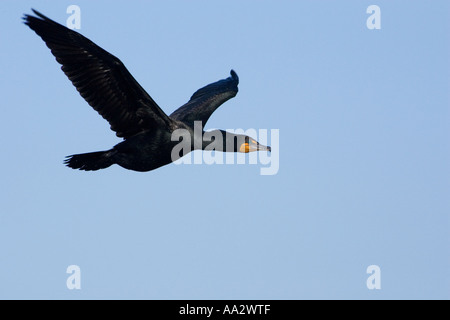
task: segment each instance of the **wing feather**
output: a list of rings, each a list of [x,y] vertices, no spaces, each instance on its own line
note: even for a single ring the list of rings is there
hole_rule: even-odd
[[[203,128],[214,111],[221,105],[228,100],[236,96],[238,89],[239,79],[235,71],[231,69],[230,74],[231,76],[227,78],[208,85],[196,91],[192,96],[188,102],[179,108],[170,115],[171,118],[185,123],[193,127],[194,121],[202,121]]]
[[[60,64],[63,71],[72,82],[83,98],[104,118],[110,123],[111,129],[115,131],[117,136],[125,138],[132,136],[140,132],[149,130],[155,126],[170,126],[171,120],[160,108],[145,90],[139,84],[129,72],[121,61],[82,35],[59,24],[34,10],[33,11],[37,16],[24,15],[24,22],[42,38]],[[146,112],[137,112],[142,108]]]

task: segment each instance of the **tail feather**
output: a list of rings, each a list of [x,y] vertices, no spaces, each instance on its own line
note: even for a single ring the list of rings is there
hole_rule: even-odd
[[[112,155],[110,151],[99,151],[101,152],[96,152],[81,154],[67,156],[64,162],[65,165],[71,168],[76,169],[88,171],[93,171],[106,168],[114,164],[114,160],[112,159]]]

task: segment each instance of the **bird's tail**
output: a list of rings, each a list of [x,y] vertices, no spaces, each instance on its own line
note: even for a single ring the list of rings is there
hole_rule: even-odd
[[[113,159],[114,152],[111,150],[107,151],[103,151],[67,156],[64,162],[70,168],[88,171],[93,171],[106,168],[110,166],[116,162]]]

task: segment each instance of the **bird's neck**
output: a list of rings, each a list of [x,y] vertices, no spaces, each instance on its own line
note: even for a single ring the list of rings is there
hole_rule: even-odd
[[[225,152],[236,152],[236,145],[240,139],[245,139],[245,136],[241,135],[234,134],[223,130],[214,130],[210,131],[203,132],[202,146],[202,150],[213,150]]]

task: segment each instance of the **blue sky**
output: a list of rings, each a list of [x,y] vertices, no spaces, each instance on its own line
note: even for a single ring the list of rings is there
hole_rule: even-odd
[[[0,87],[2,94],[1,140],[0,247],[0,298],[113,299],[407,299],[450,298],[449,214],[450,210],[449,79],[449,1],[434,1],[432,7],[425,1],[57,1],[1,1]],[[21,22],[21,16],[34,8],[62,24],[67,18],[66,8],[73,3],[81,8],[81,33],[122,60],[132,74],[168,114],[187,101],[193,92],[208,83],[227,77],[232,67],[240,75],[239,94],[214,112],[206,128],[280,129],[279,172],[271,176],[260,176],[260,165],[169,165],[148,173],[132,172],[116,166],[97,172],[80,172],[65,167],[62,162],[66,155],[108,149],[119,142],[107,123],[78,95],[41,39]],[[368,30],[366,7],[374,4],[381,8],[381,30]],[[78,265],[81,270],[81,290],[69,290],[66,285],[68,265]],[[377,264],[381,270],[381,290],[368,290],[366,268]]]

